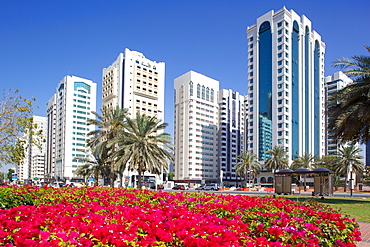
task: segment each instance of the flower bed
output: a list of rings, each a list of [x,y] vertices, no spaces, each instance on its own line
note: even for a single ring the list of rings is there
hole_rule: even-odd
[[[11,246],[174,246],[315,246],[355,246],[356,242],[361,240],[356,221],[339,214],[328,207],[320,204],[304,204],[285,199],[263,198],[235,195],[220,195],[204,193],[177,193],[129,190],[114,188],[96,187],[55,189],[51,188],[23,187],[0,188],[0,204],[6,206],[0,212],[0,245]],[[11,196],[20,205],[15,207],[8,202],[2,203],[7,195]]]

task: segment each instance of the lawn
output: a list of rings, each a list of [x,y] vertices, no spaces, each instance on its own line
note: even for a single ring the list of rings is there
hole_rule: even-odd
[[[301,201],[314,200],[320,203],[326,204],[337,210],[344,215],[348,215],[352,218],[354,218],[359,222],[365,222],[370,223],[370,198],[351,198],[331,197],[327,197],[323,200],[317,197],[311,197],[289,196],[277,196],[280,197],[284,197],[290,199],[294,201],[298,200]]]

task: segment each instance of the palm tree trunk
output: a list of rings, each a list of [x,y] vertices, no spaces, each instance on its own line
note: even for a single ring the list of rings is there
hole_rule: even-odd
[[[141,165],[139,165],[138,172],[138,189],[141,190],[142,188],[142,176]]]
[[[98,182],[99,176],[98,171],[95,171],[94,174],[94,186],[98,186]]]
[[[115,175],[114,177],[115,172],[114,167],[115,169],[115,164],[114,159],[113,159],[110,165],[110,185],[113,189],[114,185],[114,179]],[[112,152],[114,153],[116,149],[114,144],[112,147]]]
[[[122,187],[123,185],[123,172],[121,173],[122,172],[119,173],[120,181],[119,187]]]
[[[304,175],[304,191],[307,191],[306,186],[306,175]]]
[[[114,187],[114,164],[111,164],[110,175],[110,186],[113,187]]]
[[[344,191],[345,193],[347,190],[347,182],[348,184],[347,173],[345,177]]]

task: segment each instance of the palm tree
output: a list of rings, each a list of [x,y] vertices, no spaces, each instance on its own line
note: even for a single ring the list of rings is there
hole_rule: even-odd
[[[155,117],[151,117],[137,113],[136,119],[126,118],[126,123],[125,128],[120,131],[114,142],[119,145],[115,153],[117,169],[124,170],[127,163],[129,169],[136,169],[138,173],[138,188],[141,189],[142,183],[142,174],[146,171],[157,174],[161,174],[164,169],[168,169],[168,161],[172,161],[173,146],[171,142],[171,138],[169,134],[162,131],[169,125],[167,123],[163,123]]]
[[[86,183],[88,178],[93,174],[93,170],[90,168],[90,164],[84,163],[86,164],[84,164],[80,166],[75,170],[74,174],[78,176],[82,176],[84,180],[85,184]]]
[[[236,174],[241,177],[246,178],[249,173],[249,179],[250,181],[250,178],[254,178],[257,174],[259,174],[260,169],[260,165],[258,161],[257,162],[258,157],[254,153],[246,151],[244,151],[238,156],[238,160],[240,160],[238,163],[234,164],[234,166],[236,170]],[[249,185],[249,181],[248,182]]]
[[[273,171],[288,168],[289,162],[287,157],[287,153],[284,147],[278,146],[274,146],[273,148],[267,151],[267,154],[269,154],[272,156],[266,160],[265,165],[266,168]]]
[[[302,156],[300,156],[296,159],[295,159],[293,163],[296,167],[301,168],[306,168],[310,169],[314,167],[315,165],[315,163],[314,162],[316,157],[309,153],[305,152]]]
[[[353,56],[352,60],[345,58],[339,59],[334,61],[334,67],[338,67],[347,69],[344,72],[353,79],[354,83],[340,90],[329,98],[327,103],[329,120],[328,128],[334,133],[333,135],[340,143],[353,142],[365,143],[370,140],[370,114],[368,114],[370,111],[370,56],[360,55],[358,56]],[[370,46],[365,46],[368,52],[370,52]]]
[[[92,175],[94,178],[94,186],[98,186],[98,181],[100,177],[109,179],[110,177],[114,177],[114,175],[111,175],[110,162],[111,164],[111,149],[104,145],[100,145],[91,149],[90,147],[91,151],[90,157],[86,158],[78,158],[78,160],[84,163],[84,164],[76,169],[75,174],[84,177],[85,180]]]
[[[117,148],[115,143],[108,145],[110,143],[117,137],[119,131],[123,129],[128,109],[122,109],[117,106],[115,109],[107,109],[102,111],[102,116],[95,112],[91,112],[96,116],[96,119],[90,119],[87,121],[88,125],[94,125],[98,128],[88,133],[88,136],[92,136],[88,141],[88,146],[94,149],[99,150],[102,152],[109,150],[111,151],[108,153],[114,153]],[[110,169],[109,183],[111,187],[114,187],[115,175],[115,160],[110,156],[111,159],[109,163]]]
[[[335,172],[340,175],[345,177],[345,184],[347,184],[349,171],[350,170],[350,166],[352,166],[353,171],[357,172],[358,173],[362,173],[363,169],[362,167],[363,163],[362,160],[361,162],[362,157],[359,153],[363,150],[352,145],[347,145],[349,146],[341,146],[338,151],[340,160],[338,164],[337,164],[335,168]],[[346,192],[346,186],[344,186],[344,192]]]
[[[335,166],[338,164],[339,160],[338,156],[334,155],[324,155],[319,159],[315,161],[315,166],[318,167],[323,167],[328,169],[334,171]]]
[[[311,169],[315,164],[314,162],[316,157],[309,153],[305,152],[304,154],[293,161],[292,168],[294,167],[294,171],[295,170],[298,168],[306,168]],[[306,174],[303,175],[304,181],[304,191],[306,191]]]

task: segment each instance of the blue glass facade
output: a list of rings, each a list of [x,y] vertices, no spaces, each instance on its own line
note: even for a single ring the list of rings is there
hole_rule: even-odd
[[[292,62],[291,60],[292,68],[292,158],[295,159],[299,157],[299,146],[300,140],[299,142],[300,137],[299,130],[299,110],[300,106],[299,101],[299,28],[298,24],[295,20],[293,24],[292,39]]]
[[[258,156],[260,160],[265,160],[270,156],[266,152],[272,148],[272,36],[270,23],[267,21],[261,24],[259,30],[259,80],[258,84],[259,90],[259,119],[258,117],[259,125],[259,151]]]
[[[91,87],[87,84],[83,82],[74,82],[74,89],[76,92],[78,88],[82,88],[86,89],[88,94],[90,94]]]
[[[309,47],[310,49],[309,36],[310,32],[308,26],[306,26],[305,35],[305,63],[304,67],[305,75],[304,91],[305,97],[305,124],[304,129],[305,141],[305,145],[304,149],[306,153],[309,153],[309,102],[309,83],[310,85],[309,76],[310,67],[309,60]]]
[[[320,115],[320,91],[319,93],[320,87],[320,50],[319,43],[316,39],[315,43],[314,58],[314,129],[313,127],[314,133],[314,154],[312,155],[319,156],[320,154],[320,123],[319,119]]]

